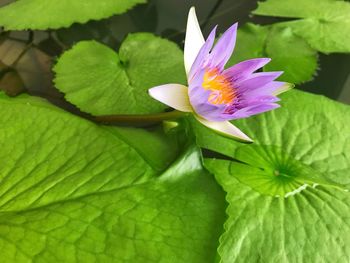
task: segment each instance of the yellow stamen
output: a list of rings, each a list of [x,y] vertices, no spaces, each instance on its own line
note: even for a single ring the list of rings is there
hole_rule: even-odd
[[[207,71],[205,72],[202,85],[204,89],[212,91],[210,95],[209,96],[208,101],[213,104],[227,104],[232,103],[235,98],[237,97],[236,94],[235,90],[231,83],[224,75],[220,75],[218,71],[219,70],[214,69],[214,70]]]

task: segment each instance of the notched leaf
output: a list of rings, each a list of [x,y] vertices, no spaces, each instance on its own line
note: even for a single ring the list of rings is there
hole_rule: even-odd
[[[141,114],[161,112],[165,109],[164,105],[152,99],[147,92],[149,88],[166,83],[186,83],[186,78],[183,63],[183,54],[176,44],[148,33],[136,33],[130,35],[125,39],[117,53],[105,45],[92,41],[82,41],[61,56],[54,68],[56,75],[54,81],[57,88],[64,93],[67,100],[77,106],[83,111],[96,115],[121,114]]]

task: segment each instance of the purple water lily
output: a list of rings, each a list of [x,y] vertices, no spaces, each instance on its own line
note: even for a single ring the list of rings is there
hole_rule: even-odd
[[[291,84],[275,80],[284,72],[255,72],[271,60],[267,58],[257,58],[243,61],[227,69],[223,68],[231,56],[236,42],[237,23],[231,26],[221,37],[214,46],[216,26],[211,32],[205,42],[193,6],[189,12],[186,32],[184,52],[184,59],[188,82],[188,87],[178,84],[167,84],[151,88],[148,93],[154,98],[171,107],[183,112],[193,112],[196,119],[204,125],[224,135],[245,141],[252,141],[249,137],[228,121],[247,117],[268,111],[279,107],[277,95],[291,88]]]

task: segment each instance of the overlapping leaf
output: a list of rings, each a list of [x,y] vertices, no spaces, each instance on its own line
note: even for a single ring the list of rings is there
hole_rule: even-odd
[[[265,2],[260,2],[258,8],[253,13],[258,15],[295,18],[295,20],[281,23],[280,26],[287,26],[292,28],[294,33],[302,37],[316,50],[327,53],[330,52],[350,52],[350,41],[348,37],[350,33],[350,3],[344,1],[324,0],[287,0],[283,1],[277,0],[269,0]]]
[[[91,41],[84,41],[79,43],[61,57],[55,67],[56,76],[55,81],[56,87],[66,95],[66,99],[84,111],[95,115],[118,114],[137,114],[158,112],[164,110],[165,106],[151,98],[147,92],[149,88],[166,83],[185,83],[185,76],[182,51],[174,43],[147,33],[129,34],[121,46],[118,54],[111,49],[101,44]]]
[[[281,107],[270,112],[245,119],[234,121],[234,124],[244,131],[254,140],[255,144],[276,146],[282,149],[284,153],[298,160],[316,170],[321,172],[334,182],[350,184],[350,179],[348,176],[348,169],[350,169],[350,126],[346,124],[350,123],[350,110],[349,106],[333,101],[320,95],[315,95],[296,90],[285,93],[281,97]],[[240,145],[238,143],[218,135],[193,121],[198,144],[202,147],[216,151],[235,158],[237,149]]]
[[[237,42],[234,53],[227,65],[231,65],[244,60],[259,57],[269,57],[273,60],[264,67],[264,71],[278,71],[283,70],[284,74],[279,78],[282,80],[293,83],[300,83],[312,80],[317,68],[317,52],[308,45],[304,40],[293,33],[290,28],[280,28],[273,26],[261,26],[248,23],[238,30]]]
[[[193,149],[183,155],[164,172],[159,171],[165,169],[174,158],[173,145],[166,138],[140,130],[102,127],[62,111],[41,100],[24,96],[13,100],[1,95],[0,100],[0,107],[3,113],[0,119],[1,166],[0,171],[0,242],[2,262],[107,262],[196,262],[213,261],[216,254],[217,240],[222,228],[224,213],[224,203],[223,194],[211,176],[201,168],[198,150]],[[149,142],[140,145],[139,140]],[[127,133],[132,137],[125,139]],[[159,158],[159,154],[166,156]]]
[[[137,4],[147,2],[144,0],[52,0],[48,1],[44,0],[19,0],[0,8],[0,26],[4,26],[8,30],[18,30],[33,29],[37,30],[50,29],[55,29],[63,27],[67,27],[76,22],[84,23],[90,20],[97,20],[109,17],[115,14],[119,14],[123,13]]]
[[[333,261],[344,262],[350,255],[349,238],[350,234],[349,207],[350,166],[350,107],[320,96],[308,94],[300,91],[290,91],[282,96],[282,108],[254,117],[237,121],[234,123],[256,141],[253,145],[243,145],[215,134],[209,130],[198,125],[194,125],[198,145],[229,156],[239,161],[217,160],[207,160],[206,166],[215,176],[227,192],[227,200],[230,204],[227,212],[229,217],[225,225],[225,234],[221,237],[219,252],[224,262],[247,262],[266,261],[270,262]]]

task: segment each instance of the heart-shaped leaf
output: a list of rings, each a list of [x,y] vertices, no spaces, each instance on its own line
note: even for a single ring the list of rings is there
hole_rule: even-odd
[[[56,74],[55,81],[56,87],[66,94],[66,99],[84,111],[96,115],[119,114],[135,114],[154,113],[164,110],[165,106],[151,98],[147,92],[149,88],[166,83],[186,83],[186,78],[183,63],[183,54],[176,44],[148,33],[130,34],[122,44],[118,54],[108,47],[93,41],[81,41],[70,50],[63,54],[54,68]]]

